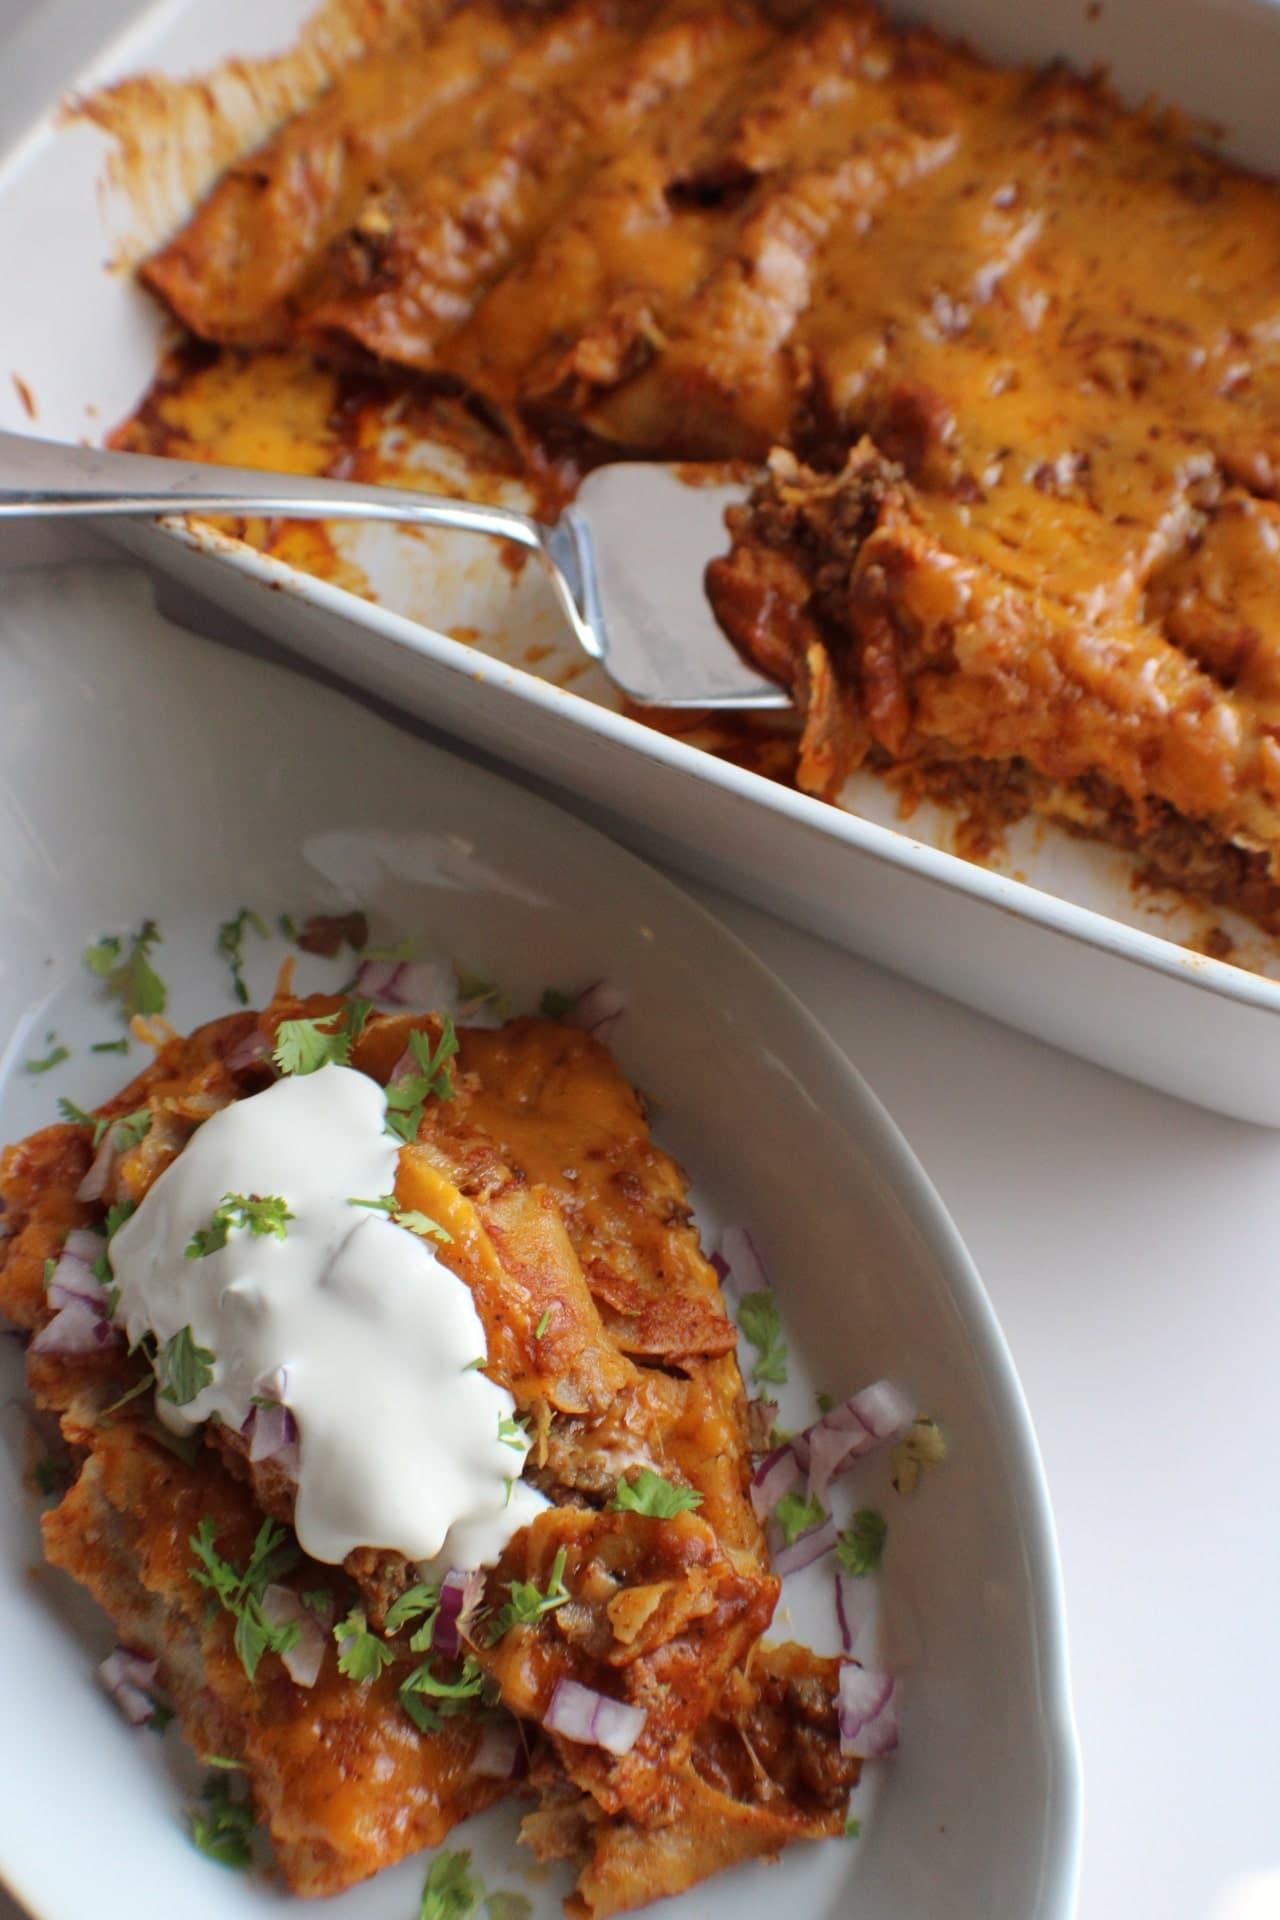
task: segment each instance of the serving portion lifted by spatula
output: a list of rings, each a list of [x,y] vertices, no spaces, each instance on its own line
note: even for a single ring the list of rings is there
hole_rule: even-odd
[[[702,588],[705,563],[725,547],[724,510],[746,494],[745,486],[691,484],[680,469],[652,463],[618,463],[594,469],[555,525],[514,510],[408,490],[106,451],[0,432],[0,518],[198,515],[278,515],[301,519],[362,520],[437,527],[509,541],[539,556],[577,641],[631,700],[643,705],[747,710],[788,707],[789,696],[742,661],[716,623]]]

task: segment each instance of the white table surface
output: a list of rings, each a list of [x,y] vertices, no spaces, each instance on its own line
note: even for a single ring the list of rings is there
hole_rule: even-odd
[[[1280,1137],[1180,1105],[992,1024],[738,903],[689,887],[794,988],[869,1079],[914,1146],[972,1251],[1003,1323],[1032,1408],[1052,1488],[1066,1581],[1076,1708],[1085,1765],[1086,1827],[1080,1920],[1280,1920],[1280,1798],[1275,1757],[1280,1705],[1276,1610],[1280,1565],[1275,1493],[1280,1477]],[[0,86],[6,36],[40,0],[0,0]],[[0,1920],[19,1918],[0,1892]]]

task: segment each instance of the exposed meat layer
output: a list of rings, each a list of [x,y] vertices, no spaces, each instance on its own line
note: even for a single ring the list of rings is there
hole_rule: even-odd
[[[529,1838],[542,1853],[572,1856],[582,1870],[574,1911],[603,1917],[789,1841],[836,1831],[859,1764],[839,1754],[834,1666],[796,1649],[760,1647],[779,1593],[747,1494],[750,1466],[744,1393],[718,1282],[698,1246],[680,1169],[651,1142],[641,1103],[599,1041],[550,1019],[518,1019],[494,1031],[462,1031],[446,1097],[432,1097],[400,1159],[396,1194],[449,1232],[439,1256],[469,1288],[487,1335],[487,1372],[512,1393],[535,1441],[528,1471],[552,1501],[485,1576],[466,1630],[465,1663],[410,1643],[418,1613],[390,1615],[421,1575],[397,1554],[362,1547],[337,1569],[303,1561],[291,1538],[295,1480],[279,1459],[252,1461],[245,1434],[210,1423],[188,1456],[154,1420],[149,1362],[115,1338],[87,1356],[29,1352],[28,1381],[37,1405],[58,1415],[79,1475],[44,1527],[47,1555],[93,1591],[127,1644],[155,1657],[191,1745],[239,1761],[288,1883],[302,1893],[332,1893],[445,1834],[460,1819],[508,1791],[539,1794]],[[93,1121],[51,1126],[0,1158],[0,1310],[29,1333],[49,1322],[44,1273],[71,1228],[96,1226],[112,1202],[140,1201],[205,1118],[271,1084],[270,1047],[281,1020],[341,1014],[339,997],[313,996],[231,1016],[165,1044],[102,1116],[146,1115],[119,1150],[93,1140]],[[334,1621],[359,1603],[385,1647],[385,1669],[360,1682],[343,1675],[327,1643],[315,1686],[298,1685],[272,1650],[247,1673],[229,1616],[201,1583],[193,1537],[207,1524],[224,1561],[243,1570],[265,1514],[281,1525],[289,1560],[276,1577]],[[559,1681],[571,1679],[643,1710],[643,1733],[623,1757],[542,1731]],[[437,1016],[373,1014],[356,1038],[351,1063],[383,1084],[393,1077],[416,1029],[440,1038]],[[611,1507],[621,1478],[641,1466],[659,1474],[693,1503],[667,1519]],[[480,1763],[485,1729],[516,1716],[528,1766],[497,1780]],[[519,1616],[514,1593],[550,1595],[563,1580],[564,1603]],[[430,1689],[403,1695],[428,1653]],[[75,1197],[92,1161],[101,1197]]]
[[[925,770],[931,790],[975,784],[974,770],[989,767],[988,786],[1006,784],[1024,805],[1148,853],[1153,871],[1277,926],[1280,828],[1280,760],[1264,697],[1245,694],[1246,676],[1259,689],[1266,673],[1265,651],[1246,615],[1259,612],[1260,560],[1274,510],[1226,485],[1199,491],[1195,530],[1174,556],[1148,574],[1146,604],[1195,646],[1173,646],[1155,620],[1116,613],[1098,620],[1086,606],[1044,589],[1033,595],[989,565],[947,547],[938,528],[931,495],[864,441],[837,474],[818,473],[780,452],[751,504],[732,515],[733,551],[708,567],[708,588],[719,619],[743,651],[792,687],[806,718],[798,772],[801,784],[830,797],[863,760]],[[1234,555],[1253,600],[1229,601],[1221,581],[1223,546]]]

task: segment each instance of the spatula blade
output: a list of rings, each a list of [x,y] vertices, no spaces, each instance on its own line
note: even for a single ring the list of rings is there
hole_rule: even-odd
[[[743,662],[714,619],[702,583],[707,561],[727,548],[724,509],[746,497],[745,485],[694,485],[673,467],[652,463],[616,463],[589,473],[565,517],[573,519],[584,615],[598,641],[604,670],[630,699],[645,706],[780,709],[791,705],[787,693]]]

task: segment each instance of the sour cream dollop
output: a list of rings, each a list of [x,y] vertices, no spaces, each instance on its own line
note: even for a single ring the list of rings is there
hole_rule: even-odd
[[[161,1347],[187,1327],[197,1346],[212,1352],[212,1379],[180,1408],[156,1396],[157,1413],[170,1429],[185,1434],[216,1414],[238,1430],[258,1396],[282,1397],[296,1420],[300,1439],[295,1527],[301,1545],[312,1558],[337,1565],[357,1546],[397,1551],[414,1561],[449,1560],[462,1568],[494,1563],[509,1538],[547,1502],[519,1478],[527,1453],[511,1395],[475,1368],[487,1351],[484,1331],[467,1286],[439,1260],[432,1244],[379,1211],[353,1204],[392,1192],[400,1147],[386,1132],[384,1092],[372,1079],[350,1068],[329,1065],[232,1104],[206,1121],[111,1240],[111,1261],[120,1293],[119,1313],[132,1342],[149,1330]],[[282,1198],[290,1213],[283,1238],[232,1225],[223,1248],[192,1258],[186,1250],[229,1195]]]

